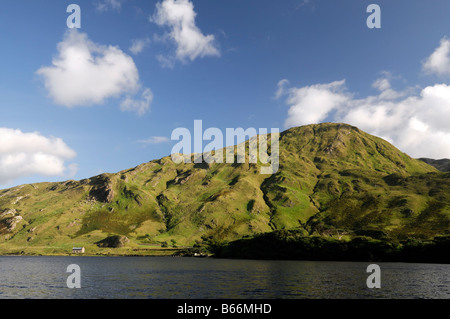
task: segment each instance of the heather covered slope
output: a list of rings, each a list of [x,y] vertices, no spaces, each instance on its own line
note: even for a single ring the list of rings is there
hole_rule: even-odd
[[[307,236],[318,236],[344,240],[359,236],[397,240],[408,238],[430,239],[438,235],[448,234],[450,230],[450,173],[444,173],[421,161],[410,158],[387,142],[349,125],[327,123],[293,128],[280,134],[280,168],[275,175],[262,175],[259,170],[260,164],[206,164],[176,164],[168,157],[142,164],[135,168],[112,174],[105,174],[85,180],[25,185],[0,191],[0,253],[65,253],[75,246],[85,246],[90,253],[101,253],[105,250],[94,244],[112,235],[126,236],[130,240],[121,253],[138,253],[166,242],[170,245],[189,246],[206,238],[216,241],[229,241],[281,229],[295,229]]]

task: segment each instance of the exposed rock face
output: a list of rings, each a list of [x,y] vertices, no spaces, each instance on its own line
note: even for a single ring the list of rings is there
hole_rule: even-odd
[[[1,213],[0,214],[0,231],[13,232],[14,230],[21,221],[22,223],[23,217],[19,215],[15,209],[6,209]]]
[[[10,215],[13,216],[17,213],[15,209],[6,209],[1,213],[0,214],[0,218],[4,218]]]
[[[108,176],[104,175],[100,175],[90,179],[90,184],[93,185],[93,186],[89,194],[91,197],[95,198],[95,200],[106,203],[111,203],[113,199],[114,195],[113,187],[111,179]]]
[[[129,242],[129,239],[125,236],[114,235],[106,238],[98,242],[96,242],[97,246],[103,248],[118,248],[122,247],[127,243]]]
[[[15,217],[8,218],[3,221],[8,231],[11,232],[15,229],[18,224],[23,220],[22,216],[13,216]]]

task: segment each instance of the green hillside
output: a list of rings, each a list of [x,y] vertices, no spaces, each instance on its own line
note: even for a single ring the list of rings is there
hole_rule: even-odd
[[[50,254],[69,253],[74,246],[84,246],[89,254],[111,253],[132,254],[169,253],[172,246],[191,246],[205,241],[214,242],[230,241],[276,230],[295,230],[305,235],[345,240],[360,236],[378,239],[401,240],[410,239],[427,240],[439,235],[450,234],[450,173],[441,172],[422,161],[413,159],[385,141],[349,125],[325,123],[288,129],[280,135],[280,168],[275,175],[262,175],[259,170],[260,164],[212,164],[175,164],[170,157],[155,160],[118,173],[102,175],[79,181],[25,185],[0,191],[0,253]],[[97,243],[112,235],[126,236],[129,240],[122,248],[105,248]]]

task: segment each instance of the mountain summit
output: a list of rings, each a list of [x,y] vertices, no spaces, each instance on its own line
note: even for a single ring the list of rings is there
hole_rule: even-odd
[[[438,235],[450,233],[450,173],[442,172],[422,161],[411,158],[384,140],[366,133],[355,127],[345,124],[325,123],[292,128],[280,133],[279,156],[280,169],[273,175],[260,175],[259,164],[195,163],[175,164],[169,156],[113,174],[104,174],[84,180],[24,185],[0,191],[0,252],[30,252],[51,253],[66,252],[76,246],[85,246],[93,252],[102,251],[96,244],[112,236],[128,237],[128,244],[135,252],[147,245],[171,242],[177,245],[191,245],[206,238],[222,241],[239,239],[246,236],[283,229],[298,229],[308,236],[322,236],[342,239],[363,236],[396,240],[410,239],[431,239]]]

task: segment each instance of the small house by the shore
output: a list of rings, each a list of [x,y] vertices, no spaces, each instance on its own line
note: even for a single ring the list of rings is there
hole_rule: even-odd
[[[85,248],[83,247],[74,247],[72,251],[72,253],[79,254],[84,254],[85,252]]]

